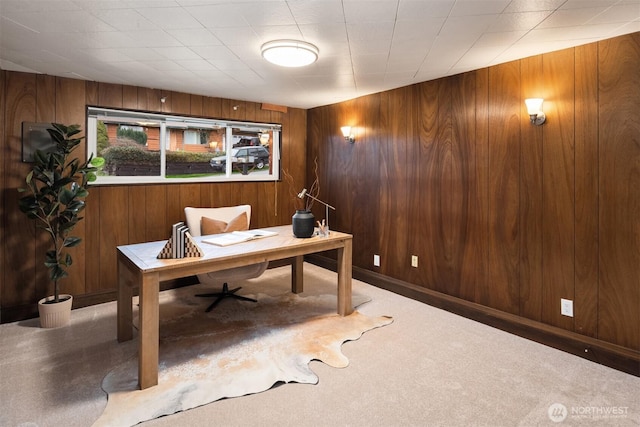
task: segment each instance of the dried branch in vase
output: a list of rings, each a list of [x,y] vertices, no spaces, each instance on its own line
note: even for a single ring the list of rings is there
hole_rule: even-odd
[[[318,173],[318,162],[317,157],[314,160],[314,181],[309,189],[304,188],[300,188],[296,186],[292,176],[284,169],[283,170],[284,177],[288,184],[290,193],[294,201],[295,210],[305,210],[310,212],[313,206],[314,198],[319,198],[320,189]],[[313,197],[306,197],[305,194],[312,196]]]

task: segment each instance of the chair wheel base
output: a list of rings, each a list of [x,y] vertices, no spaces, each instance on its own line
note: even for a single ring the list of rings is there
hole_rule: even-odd
[[[239,287],[229,290],[227,283],[224,283],[222,291],[214,293],[196,294],[195,297],[210,297],[217,298],[207,307],[208,308],[204,311],[209,312],[218,305],[219,302],[225,298],[231,297],[240,300],[255,302],[258,300],[234,294],[242,288]]]

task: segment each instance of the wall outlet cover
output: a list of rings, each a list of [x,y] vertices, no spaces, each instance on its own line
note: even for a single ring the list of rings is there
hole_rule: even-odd
[[[565,316],[572,317],[573,317],[573,301],[571,300],[565,299],[561,299],[561,314]]]
[[[374,266],[380,267],[380,255],[375,254],[373,257],[373,262]]]

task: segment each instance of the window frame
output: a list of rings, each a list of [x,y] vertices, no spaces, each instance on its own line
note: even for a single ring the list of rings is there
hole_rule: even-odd
[[[133,110],[87,106],[86,113],[87,126],[86,131],[87,156],[97,153],[97,125],[99,121],[123,124],[130,126],[139,126],[143,122],[160,126],[160,171],[159,175],[150,176],[140,175],[115,176],[98,174],[97,178],[91,185],[153,184],[186,183],[245,182],[277,182],[281,180],[281,155],[282,125],[278,123],[264,123],[210,118]],[[224,150],[226,157],[226,168],[223,175],[216,175],[200,177],[183,177],[179,178],[166,176],[167,165],[166,156],[169,142],[167,129],[178,129],[185,126],[196,129],[217,128],[225,128]],[[270,173],[249,173],[245,175],[232,172],[232,152],[234,141],[233,128],[238,128],[258,132],[270,132],[272,136],[269,142],[270,148]]]

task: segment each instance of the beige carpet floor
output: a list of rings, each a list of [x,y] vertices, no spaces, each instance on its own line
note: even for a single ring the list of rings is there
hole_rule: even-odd
[[[317,385],[291,383],[276,386],[262,393],[217,401],[191,410],[145,422],[145,426],[550,426],[640,426],[640,379],[374,287],[354,280],[354,289],[372,299],[358,310],[369,316],[393,316],[394,324],[365,333],[359,340],[345,343],[342,348],[350,366],[339,369],[312,361],[310,367],[320,379]],[[102,380],[111,369],[136,354],[137,342],[116,343],[115,302],[74,310],[70,326],[54,330],[39,329],[37,319],[0,326],[0,426],[91,426],[106,408],[107,398],[101,387]],[[305,263],[305,295],[325,294],[335,290],[335,273]],[[264,275],[282,284],[271,289],[260,286],[261,278],[244,282],[241,294],[280,293],[288,288],[289,268],[283,267],[267,271]]]

